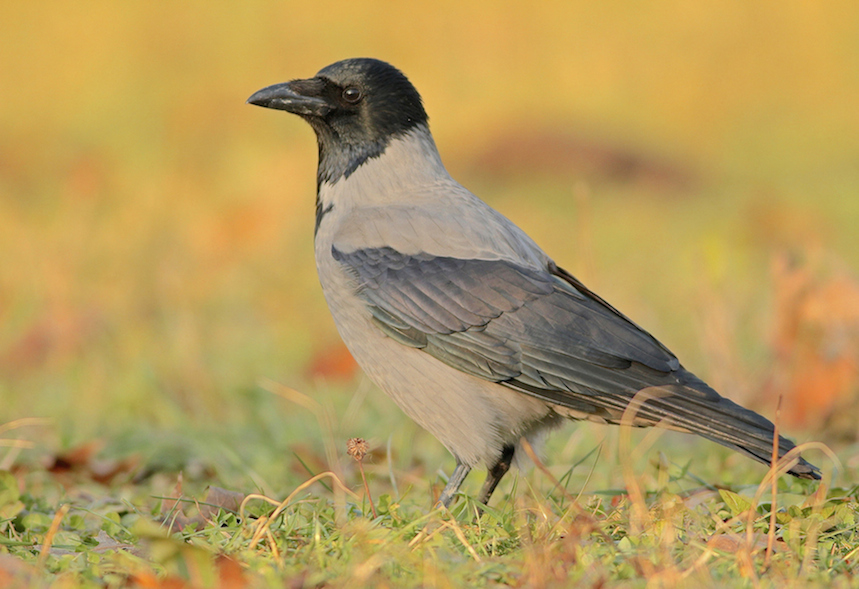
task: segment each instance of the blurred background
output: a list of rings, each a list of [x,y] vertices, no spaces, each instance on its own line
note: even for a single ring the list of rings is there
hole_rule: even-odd
[[[307,76],[344,57],[374,56],[402,68],[422,93],[444,162],[458,180],[525,229],[566,268],[674,350],[685,364],[724,393],[773,417],[778,397],[783,396],[782,424],[793,437],[849,444],[859,433],[859,9],[855,2],[735,3],[546,1],[540,3],[449,1],[431,3],[255,1],[239,3],[2,2],[0,11],[0,424],[32,416],[52,419],[41,431],[43,448],[69,448],[98,437],[117,455],[152,447],[150,461],[228,453],[239,471],[306,446],[321,454],[320,427],[338,441],[359,434],[383,447],[390,436],[409,450],[403,465],[445,456],[439,445],[400,415],[355,369],[337,336],[318,287],[312,253],[316,147],[311,129],[296,117],[245,105],[248,95],[269,84]],[[277,487],[282,474],[251,476],[259,486]]]

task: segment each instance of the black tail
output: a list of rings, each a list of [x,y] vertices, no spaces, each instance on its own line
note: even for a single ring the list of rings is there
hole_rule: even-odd
[[[534,386],[518,380],[504,381],[505,385],[562,407],[572,409],[579,413],[596,415],[604,422],[623,424],[627,418],[627,412],[637,395],[645,395],[640,406],[629,417],[634,426],[661,426],[698,435],[747,455],[767,465],[771,463],[775,427],[772,422],[720,395],[695,375],[680,367],[671,372],[660,372],[635,362],[624,370],[613,370],[589,364],[589,373],[575,375],[582,380],[589,378],[590,387],[581,384],[561,390]],[[819,480],[821,476],[817,467],[799,457],[788,473],[799,478]],[[796,446],[792,441],[779,435],[778,457],[782,458]]]
[[[663,387],[674,393],[647,402],[644,406],[658,407],[673,427],[696,434],[747,455],[767,465],[771,465],[775,427],[768,419],[721,396],[697,377],[681,368],[682,376],[678,374],[683,385]],[[787,473],[799,478],[819,480],[821,476],[819,469],[799,456],[798,461]],[[778,444],[778,457],[782,458],[795,447],[795,443],[779,435]]]

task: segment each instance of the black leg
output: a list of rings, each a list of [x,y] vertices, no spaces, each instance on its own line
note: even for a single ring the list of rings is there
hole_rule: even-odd
[[[448,507],[471,469],[471,467],[457,461],[457,466],[449,479],[438,500],[438,504]]]
[[[485,482],[481,490],[478,500],[482,504],[486,505],[499,482],[511,467],[515,449],[514,445],[505,445],[500,458],[493,466],[489,468]]]

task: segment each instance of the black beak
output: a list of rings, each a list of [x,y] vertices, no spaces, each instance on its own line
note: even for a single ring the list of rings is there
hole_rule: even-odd
[[[322,117],[328,114],[333,108],[321,97],[304,95],[298,92],[298,88],[305,88],[309,85],[303,79],[291,82],[276,84],[262,89],[253,94],[247,101],[248,103],[268,108],[284,110],[297,115]]]

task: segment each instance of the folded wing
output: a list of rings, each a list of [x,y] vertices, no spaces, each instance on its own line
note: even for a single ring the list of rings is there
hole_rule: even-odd
[[[428,254],[406,255],[388,247],[343,251],[334,247],[331,254],[353,275],[377,327],[402,345],[418,348],[462,372],[518,390],[580,415],[585,414],[610,423],[618,423],[635,395],[646,388],[649,399],[636,411],[636,425],[660,425],[703,436],[769,464],[774,426],[767,419],[724,398],[683,367],[669,349],[586,288],[571,275],[553,265],[540,269],[523,267],[506,260],[472,260],[433,256]],[[816,468],[801,459],[790,472],[802,478],[819,478]],[[794,447],[792,441],[779,437],[780,457]]]

